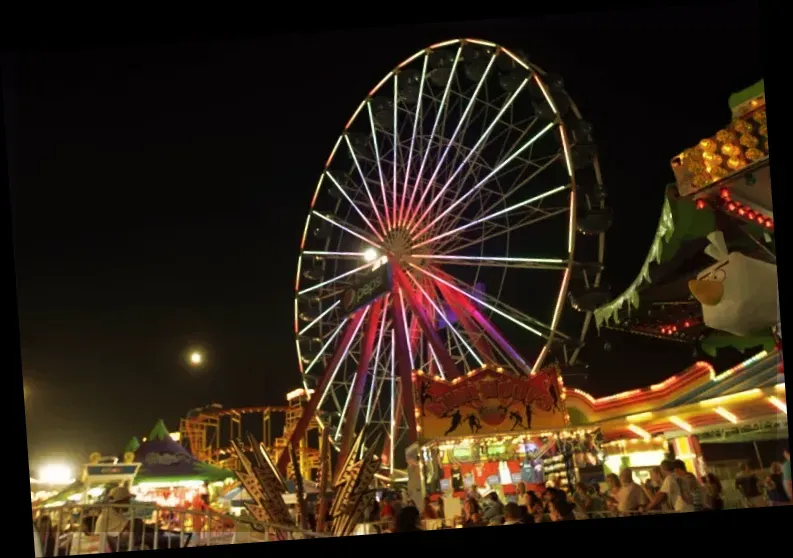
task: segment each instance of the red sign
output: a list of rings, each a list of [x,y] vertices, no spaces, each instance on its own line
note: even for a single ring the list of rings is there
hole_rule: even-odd
[[[424,439],[470,434],[501,433],[535,429],[561,428],[565,426],[565,411],[558,380],[558,371],[554,368],[544,370],[531,377],[521,377],[499,372],[488,368],[476,371],[463,378],[450,382],[418,373],[415,380],[417,407],[420,411],[421,434]]]

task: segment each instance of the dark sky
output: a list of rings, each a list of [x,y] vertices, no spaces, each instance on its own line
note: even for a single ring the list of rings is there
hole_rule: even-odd
[[[294,275],[300,237],[311,195],[330,148],[357,104],[391,67],[424,46],[455,36],[479,36],[523,51],[545,70],[561,74],[585,118],[592,121],[616,221],[608,239],[606,261],[613,290],[620,291],[635,278],[656,226],[665,185],[672,181],[669,158],[729,121],[728,96],[762,78],[762,51],[733,47],[722,57],[719,37],[758,37],[759,17],[750,2],[741,6],[564,18],[373,30],[116,47],[26,51],[9,58],[4,77],[23,367],[32,391],[26,419],[32,463],[64,452],[77,462],[91,451],[118,452],[130,435],[145,435],[158,417],[174,430],[187,409],[213,400],[228,406],[278,404],[299,381],[291,327]],[[670,376],[692,361],[691,349],[635,336],[611,335],[612,352],[590,351],[591,376],[588,388],[598,395],[639,386]],[[180,352],[191,342],[211,347],[211,367],[197,377],[179,365]]]

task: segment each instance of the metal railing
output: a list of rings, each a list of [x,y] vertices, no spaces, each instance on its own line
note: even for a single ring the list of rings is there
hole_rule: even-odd
[[[62,506],[32,508],[32,519],[42,543],[42,548],[45,556],[63,556],[112,552],[181,548],[195,546],[210,546],[324,537],[329,536],[294,527],[260,523],[249,517],[236,517],[216,512],[162,507],[144,504],[113,505],[109,504],[75,505],[66,504]]]

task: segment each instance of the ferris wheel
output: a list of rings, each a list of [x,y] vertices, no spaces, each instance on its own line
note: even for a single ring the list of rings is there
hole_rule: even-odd
[[[488,41],[455,39],[431,46],[406,59],[379,81],[355,110],[332,149],[313,194],[302,237],[297,269],[294,320],[298,361],[304,387],[313,391],[304,419],[291,435],[297,441],[311,418],[328,423],[332,443],[346,456],[357,433],[364,429],[364,445],[383,435],[393,458],[395,446],[415,440],[416,423],[410,407],[412,371],[419,370],[451,380],[484,365],[498,366],[516,374],[532,375],[551,359],[565,366],[576,362],[592,320],[591,311],[609,298],[601,283],[606,231],[611,224],[590,127],[582,118],[558,78],[550,77],[519,54]],[[575,310],[565,312],[568,298]]]

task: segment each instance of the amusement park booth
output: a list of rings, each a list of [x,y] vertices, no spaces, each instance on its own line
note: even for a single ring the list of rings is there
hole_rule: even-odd
[[[199,499],[213,502],[224,486],[234,482],[234,473],[199,461],[194,457],[181,445],[172,438],[161,419],[159,420],[149,435],[135,452],[135,461],[141,463],[133,488],[136,500],[155,502],[159,505],[168,507],[195,506]]]
[[[700,362],[658,384],[597,399],[579,389],[566,389],[567,411],[573,424],[583,427],[598,424],[604,437],[605,466],[611,473],[625,467],[634,468],[641,479],[669,453],[686,462],[689,469],[700,477],[706,472],[702,445],[719,442],[749,442],[765,439],[787,439],[787,413],[784,378],[779,372],[779,351],[763,351],[742,363],[718,374],[708,362]]]
[[[503,497],[516,493],[518,483],[523,483],[531,490],[541,491],[550,482],[565,487],[574,482],[581,473],[600,463],[599,436],[596,427],[569,428],[561,379],[556,368],[548,368],[529,376],[508,375],[500,368],[485,366],[450,382],[420,372],[414,373],[419,440],[414,452],[415,460],[408,456],[409,477],[420,479],[421,496],[442,497],[452,506],[474,485],[482,495],[493,490]]]

